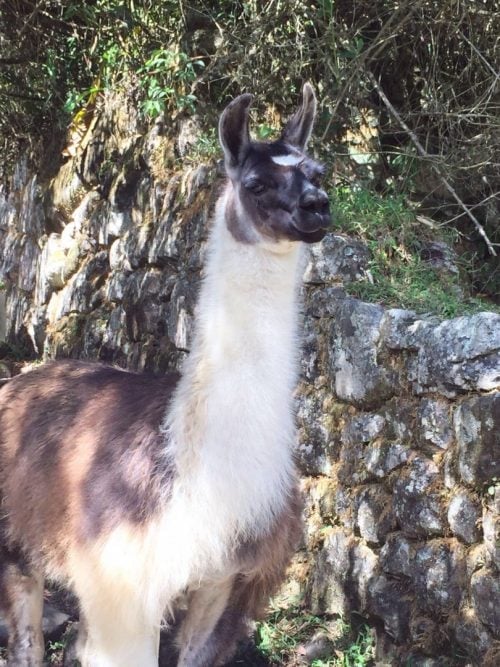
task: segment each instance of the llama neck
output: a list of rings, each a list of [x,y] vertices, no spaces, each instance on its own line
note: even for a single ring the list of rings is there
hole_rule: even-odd
[[[185,451],[190,462],[208,450],[218,450],[226,459],[235,451],[250,450],[255,454],[262,447],[262,453],[285,449],[289,452],[293,435],[292,394],[296,379],[297,353],[297,296],[301,262],[299,244],[292,244],[275,253],[258,244],[238,243],[228,229],[224,218],[230,193],[229,188],[218,204],[209,243],[205,273],[198,304],[194,339],[191,352],[185,363],[178,391],[171,411],[170,430],[176,442],[176,449]]]
[[[257,244],[239,243],[228,230],[224,220],[224,206],[219,206],[210,239],[205,274],[198,305],[197,322],[192,351],[193,359],[202,359],[216,367],[227,364],[229,359],[235,366],[235,371],[243,366],[258,364],[265,358],[267,363],[278,366],[286,359],[293,357],[296,343],[297,296],[300,251],[297,244],[290,244],[281,252],[273,252]]]

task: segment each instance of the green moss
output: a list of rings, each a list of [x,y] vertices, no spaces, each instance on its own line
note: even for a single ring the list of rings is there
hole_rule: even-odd
[[[401,195],[381,195],[365,189],[354,189],[342,187],[332,193],[333,214],[337,230],[361,239],[370,248],[371,258],[369,266],[371,280],[356,281],[348,286],[350,293],[364,300],[382,303],[387,306],[407,308],[420,312],[429,312],[445,318],[486,310],[494,310],[498,312],[499,308],[487,300],[471,296],[466,285],[461,283],[460,274],[434,268],[421,259],[421,251],[425,244],[431,241],[442,241],[452,247],[455,240],[454,232],[446,228],[429,229],[419,221],[416,213]],[[466,271],[464,260],[457,260],[461,270]]]

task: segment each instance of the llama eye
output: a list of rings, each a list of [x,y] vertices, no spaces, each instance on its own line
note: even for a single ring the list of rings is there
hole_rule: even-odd
[[[252,181],[246,184],[245,185],[246,189],[250,190],[253,194],[262,194],[267,188],[267,187],[263,182],[259,181]]]

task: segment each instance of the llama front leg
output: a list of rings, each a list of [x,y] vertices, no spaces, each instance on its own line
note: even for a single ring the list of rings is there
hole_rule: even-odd
[[[42,577],[30,571],[14,560],[10,560],[6,562],[0,562],[0,607],[5,614],[8,630],[8,651],[7,666],[12,667],[41,667],[44,653],[44,645],[42,629],[43,599],[43,581]]]
[[[213,664],[219,650],[216,633],[214,631],[226,607],[231,593],[233,578],[229,578],[220,582],[213,582],[204,584],[190,594],[187,613],[179,632],[177,643],[180,649],[180,653],[177,667],[206,667]]]
[[[144,627],[137,618],[138,625],[131,631],[120,626],[120,619],[103,623],[102,617],[97,620],[98,625],[94,623],[88,623],[88,634],[83,645],[78,649],[78,660],[82,667],[140,667],[158,667],[159,640],[159,630]]]
[[[89,633],[84,645],[78,652],[78,661],[82,667],[139,667],[158,667],[158,659],[159,632],[141,631],[141,628],[136,628],[133,634],[126,632],[114,626],[101,626],[98,630],[90,626]]]
[[[112,597],[112,591],[94,590],[90,599],[90,595],[80,596],[81,610],[79,633],[73,651],[69,653],[67,661],[71,665],[71,658],[76,658],[82,667],[158,667],[159,637],[160,621],[157,627],[152,627],[145,622],[136,600],[127,597],[124,593],[119,597]]]

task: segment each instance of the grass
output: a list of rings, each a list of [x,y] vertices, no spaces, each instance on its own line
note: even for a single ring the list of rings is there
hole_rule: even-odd
[[[359,281],[349,284],[348,289],[353,295],[368,301],[382,303],[387,306],[407,308],[420,312],[432,313],[445,318],[487,310],[499,311],[499,307],[487,300],[469,295],[467,285],[460,277],[469,270],[464,259],[456,259],[458,273],[434,268],[421,258],[426,243],[433,241],[445,242],[452,248],[456,238],[456,232],[447,228],[430,229],[417,220],[417,214],[408,204],[403,196],[388,194],[381,195],[366,189],[355,189],[340,187],[332,195],[334,220],[337,231],[361,239],[371,251],[371,260],[369,264],[370,280]]]
[[[265,622],[261,622],[257,627],[256,645],[258,650],[271,664],[290,667],[300,664],[305,664],[304,659],[305,648],[310,641],[320,636],[327,650],[322,651],[323,656],[306,663],[316,667],[367,667],[373,663],[374,651],[374,638],[368,626],[364,624],[355,629],[340,617],[322,617],[307,613],[297,608],[292,607],[285,609],[276,609]]]
[[[58,665],[62,664],[63,654],[66,644],[64,636],[63,639],[59,641],[49,641],[46,647],[46,651],[45,658],[47,662],[51,665]]]

